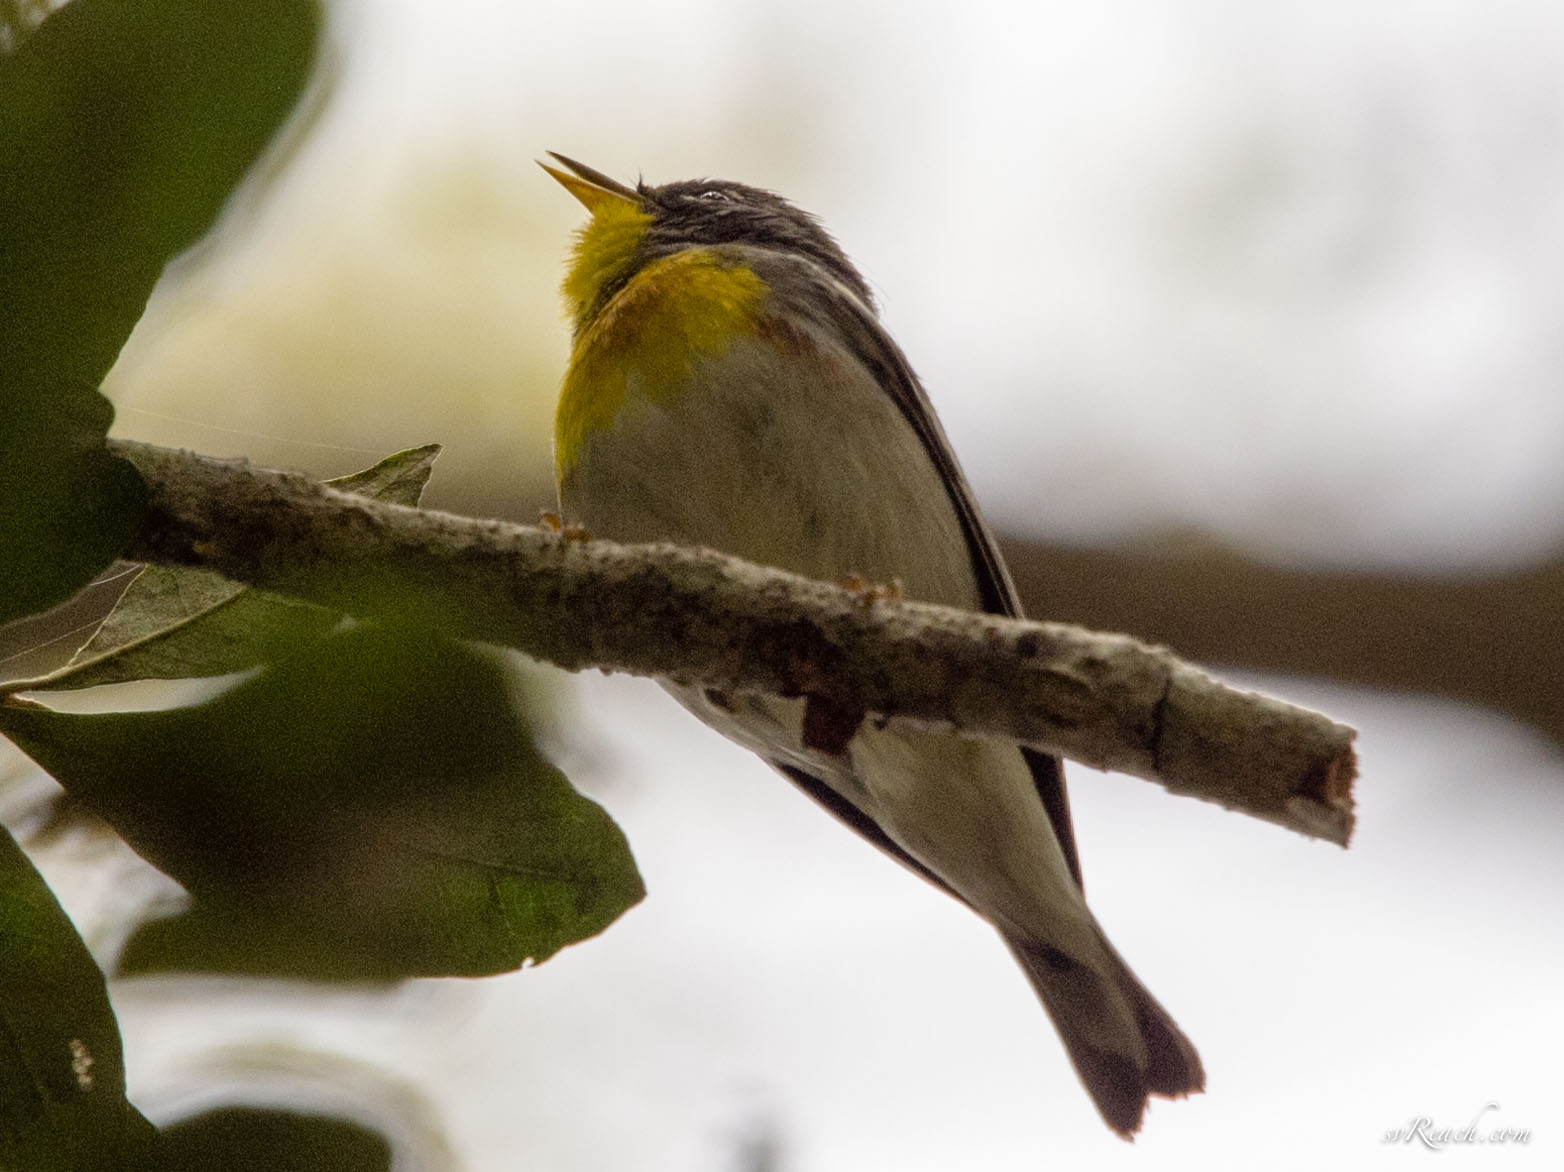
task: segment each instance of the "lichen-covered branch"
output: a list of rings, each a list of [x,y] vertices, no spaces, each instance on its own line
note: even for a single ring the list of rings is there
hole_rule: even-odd
[[[506,645],[574,671],[588,667],[664,677],[725,692],[811,697],[833,713],[859,714],[1029,744],[1102,769],[1126,772],[1344,846],[1352,830],[1353,731],[1315,712],[1221,684],[1167,652],[1123,636],[866,596],[704,550],[569,539],[551,531],[378,502],[327,488],[305,476],[126,441],[112,441],[114,450],[137,464],[152,490],[150,520],[128,558],[209,569],[246,584],[364,616],[413,614],[461,637]]]

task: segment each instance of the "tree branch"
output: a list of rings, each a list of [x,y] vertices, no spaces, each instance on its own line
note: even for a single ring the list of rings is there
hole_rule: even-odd
[[[546,530],[382,503],[327,488],[305,476],[117,439],[110,447],[136,464],[152,490],[149,522],[127,557],[168,565],[207,568],[240,582],[365,617],[416,615],[459,637],[509,646],[573,671],[589,667],[662,677],[723,692],[805,696],[854,725],[860,715],[1034,745],[1098,768],[1128,773],[1344,846],[1352,829],[1353,731],[1316,713],[1221,684],[1168,653],[1121,636],[895,600],[881,600],[704,550],[571,539]]]

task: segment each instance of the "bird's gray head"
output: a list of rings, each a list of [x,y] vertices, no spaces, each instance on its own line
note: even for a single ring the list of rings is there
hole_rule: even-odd
[[[639,183],[634,192],[652,219],[643,244],[651,255],[661,255],[687,247],[741,244],[805,257],[823,268],[871,307],[874,301],[866,281],[817,218],[773,192],[726,180],[699,179],[674,182],[657,186]]]

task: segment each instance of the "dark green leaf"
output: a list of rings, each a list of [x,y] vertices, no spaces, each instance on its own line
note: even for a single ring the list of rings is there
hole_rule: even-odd
[[[35,371],[96,385],[108,371],[168,260],[207,232],[233,187],[254,162],[301,94],[313,62],[321,14],[313,0],[74,0],[52,15],[12,53],[0,57],[0,303],[0,398],[14,378]]]
[[[538,754],[513,704],[513,681],[493,654],[407,631],[355,628],[334,635],[204,704],[170,711],[75,716],[32,707],[0,707],[0,728],[151,861],[185,885],[196,900],[191,912],[143,927],[124,957],[126,969],[184,967],[349,978],[487,974],[516,968],[602,930],[644,893],[619,827]]]
[[[169,679],[212,676],[243,670],[287,652],[289,648],[318,639],[342,620],[338,613],[252,590],[208,572],[149,566],[129,587],[95,634],[73,659],[70,671],[51,682],[51,688],[64,690],[145,678]],[[441,447],[428,445],[394,454],[365,471],[327,482],[333,487],[367,497],[416,506]]]
[[[382,1135],[362,1125],[344,1119],[272,1109],[227,1106],[165,1127],[158,1138],[156,1168],[161,1172],[381,1172],[391,1167],[392,1147]]]
[[[49,684],[52,690],[67,690],[139,679],[172,679],[212,676],[243,670],[283,653],[302,641],[325,634],[342,620],[338,613],[255,591],[208,572],[150,567],[142,572],[74,661],[78,666]]]
[[[44,1172],[110,1172],[130,1165],[149,1138],[149,1128],[126,1100],[121,1043],[102,975],[58,902],[11,836],[0,827],[0,1168]]]
[[[294,105],[311,70],[320,14],[314,0],[73,0],[0,58],[0,408],[0,622],[62,602],[125,548],[141,522],[145,491],[134,469],[102,448],[112,411],[93,388],[109,370],[168,260],[207,231],[227,197]]]
[[[0,623],[45,609],[72,596],[128,546],[145,518],[147,491],[139,474],[127,461],[109,454],[102,442],[113,417],[113,407],[93,388],[65,381],[7,385],[0,377]]]

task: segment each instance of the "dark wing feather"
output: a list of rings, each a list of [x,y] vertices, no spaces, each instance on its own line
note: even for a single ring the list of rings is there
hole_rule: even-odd
[[[736,249],[790,312],[810,319],[832,335],[842,338],[897,404],[941,476],[962,526],[985,612],[1019,618],[1023,616],[1016,590],[993,536],[979,512],[971,490],[924,389],[903,354],[870,309],[856,295],[808,259],[763,250]],[[1077,887],[1082,881],[1062,769],[1057,758],[1025,747],[1021,749]],[[829,788],[820,783],[805,786],[792,770],[778,766],[820,801],[831,806],[816,790]],[[859,823],[866,820],[859,811],[857,822],[833,807],[833,811],[876,842],[886,836],[868,834]],[[904,852],[891,851],[907,864]]]

